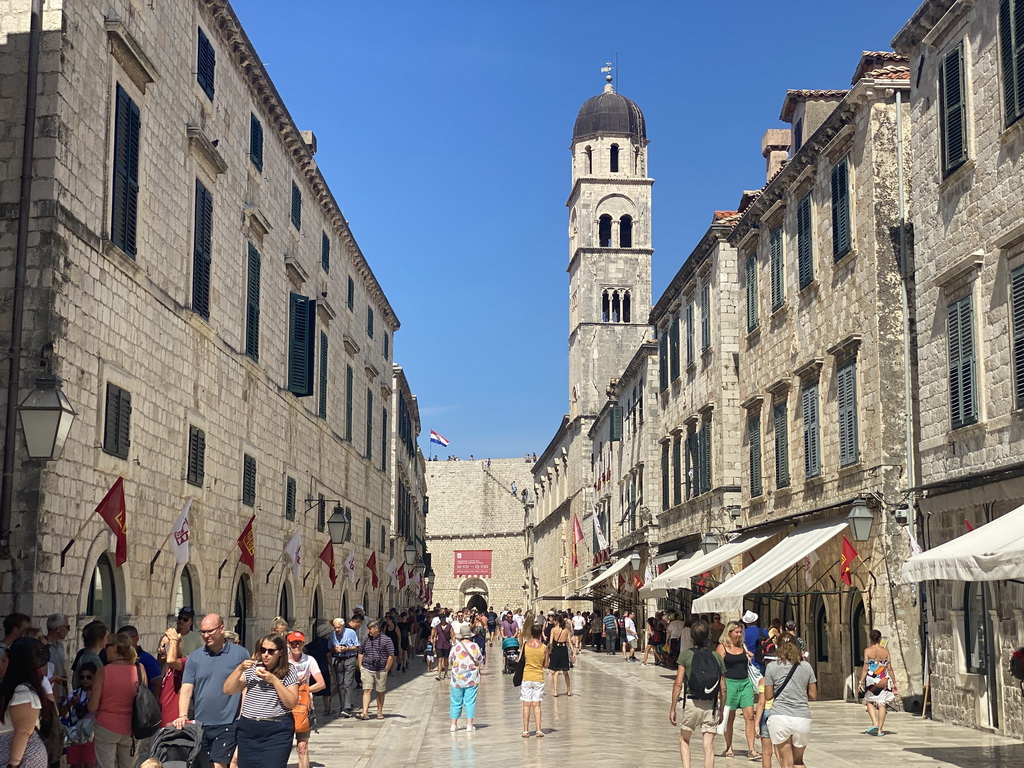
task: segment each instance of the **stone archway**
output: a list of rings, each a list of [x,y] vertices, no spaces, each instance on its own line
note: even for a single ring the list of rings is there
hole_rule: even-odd
[[[474,577],[465,580],[460,586],[459,591],[462,597],[459,605],[471,608],[475,608],[479,611],[486,611],[488,606],[487,600],[489,593],[487,585],[482,579]]]

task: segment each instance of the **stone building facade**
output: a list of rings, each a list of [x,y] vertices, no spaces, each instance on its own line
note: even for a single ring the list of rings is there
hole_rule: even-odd
[[[396,557],[402,557],[410,544],[415,550],[413,569],[420,565],[422,573],[426,571],[426,518],[428,502],[426,479],[426,462],[418,445],[421,425],[417,399],[410,386],[402,366],[394,365],[391,412],[395,421],[391,434],[393,462],[392,475],[391,531],[396,540],[395,547]],[[418,580],[415,589],[412,585],[392,591],[390,606],[410,606],[421,593]]]
[[[29,359],[45,346],[78,415],[60,460],[43,463],[27,460],[18,438],[10,556],[0,566],[1,610],[17,609],[37,617],[64,610],[77,628],[92,618],[137,625],[149,647],[181,604],[220,614],[250,642],[276,613],[305,629],[362,601],[373,612],[385,606],[385,586],[372,588],[364,565],[371,553],[386,562],[392,543],[393,338],[400,325],[314,159],[316,137],[297,128],[229,4],[221,0],[182,0],[153,4],[116,0],[103,4],[47,2],[42,34],[35,174],[30,214],[24,350]],[[2,137],[21,134],[29,1],[4,5],[5,61],[20,64],[3,70]],[[334,549],[337,568],[354,552],[359,574],[332,587],[319,554],[329,539],[324,520],[336,505],[352,512],[352,541]],[[115,568],[112,533],[93,510],[118,477],[125,478],[127,562]],[[18,179],[13,170],[0,179],[0,243],[12,253],[18,216]],[[167,539],[186,499],[190,499],[190,563],[177,567]],[[238,538],[254,514],[254,570],[240,564]],[[302,536],[301,566],[295,570],[282,551],[297,530]],[[17,167],[21,149],[8,137],[0,146],[8,169]],[[13,308],[5,301],[0,308],[0,333],[8,344]],[[5,261],[0,277],[7,291],[13,284],[11,261]],[[23,391],[33,383],[27,364],[20,381]]]
[[[911,62],[913,228],[917,252],[929,257],[917,259],[915,312],[918,326],[920,453],[919,507],[922,525],[922,544],[927,550],[964,534],[968,527],[988,523],[1024,503],[1024,420],[1024,231],[1022,165],[1024,146],[1024,4],[1018,0],[980,0],[975,3],[943,0],[924,2],[892,42]],[[922,584],[929,611],[928,643],[934,715],[943,720],[1019,736],[1024,728],[1024,707],[1017,681],[1008,673],[1010,651],[1024,644],[1024,587],[1014,582],[935,581]]]
[[[446,607],[493,607],[497,610],[527,606],[527,592],[524,588],[524,559],[527,553],[524,520],[524,506],[532,484],[531,463],[521,457],[463,461],[426,461],[426,481],[430,490],[430,508],[426,523],[426,540],[434,573],[432,601]],[[490,560],[490,569],[478,568],[469,562],[461,564],[459,554],[485,552]]]

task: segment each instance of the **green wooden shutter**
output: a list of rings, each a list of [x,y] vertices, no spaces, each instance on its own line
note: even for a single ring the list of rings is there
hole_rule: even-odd
[[[385,333],[383,337],[384,354],[384,358],[386,361],[390,359],[390,334]]]
[[[290,477],[286,477],[285,519],[295,521],[296,513],[296,480]]]
[[[945,55],[942,61],[939,80],[941,127],[944,175],[948,175],[963,164],[967,159],[965,98],[963,58],[963,43]]]
[[[670,321],[669,332],[669,360],[670,377],[673,382],[680,377],[680,366],[679,317],[673,316]]]
[[[204,319],[209,320],[210,312],[212,243],[212,225],[213,199],[210,193],[198,179],[195,184],[194,250],[192,308],[194,312]]]
[[[685,314],[686,322],[686,361],[688,366],[694,364],[695,350],[694,327],[694,303],[691,301],[687,303]]]
[[[668,350],[669,340],[668,336],[669,332],[667,328],[663,329],[659,329],[659,393],[666,391],[669,384],[669,369]]]
[[[263,172],[263,129],[260,121],[255,114],[250,114],[250,160],[253,166],[259,171]]]
[[[313,374],[315,327],[315,302],[300,294],[290,293],[289,322],[288,383],[288,390],[299,397],[311,396],[313,392]]]
[[[346,367],[346,400],[345,423],[345,438],[350,444],[353,439],[353,394],[354,376],[353,369],[350,365]]]
[[[701,288],[701,347],[702,351],[707,350],[711,345],[710,306],[710,286],[709,282],[705,282]]]
[[[374,336],[374,312],[372,307],[367,307],[367,335],[371,340]]]
[[[760,413],[758,412],[749,416],[747,424],[748,430],[749,456],[750,493],[751,498],[759,497],[762,493],[761,444]]]
[[[140,110],[119,84],[116,89],[114,131],[114,161],[111,236],[112,242],[127,255],[134,259],[137,255],[136,246],[139,183],[138,174],[140,143]]]
[[[1013,327],[1012,352],[1013,358],[1015,402],[1017,408],[1024,408],[1024,267],[1019,267],[1011,273],[1011,296]]]
[[[784,304],[783,258],[782,227],[778,227],[770,232],[769,240],[770,244],[770,274],[772,307],[773,311],[778,309]]]
[[[247,267],[246,313],[245,342],[245,354],[253,360],[258,362],[259,358],[260,334],[260,305],[261,283],[261,257],[259,252],[251,242],[248,246]]]
[[[712,435],[710,418],[706,418],[702,423],[700,431],[700,486],[699,493],[705,493],[710,492],[712,487],[711,464],[712,449],[711,440]]]
[[[811,224],[811,196],[809,192],[800,201],[797,208],[797,240],[798,262],[799,284],[801,289],[805,288],[814,280],[813,257],[813,244]]]
[[[366,433],[365,456],[368,459],[372,459],[373,427],[373,391],[367,388],[366,397]]]
[[[355,286],[353,278],[349,277],[347,285],[347,306],[350,311],[354,310]]]
[[[775,459],[776,475],[776,488],[789,488],[790,480],[788,457],[788,422],[786,408],[786,400],[774,405],[773,413],[774,425]]]
[[[804,434],[804,470],[806,478],[818,477],[821,473],[820,438],[818,392],[818,384],[816,382],[805,386],[802,390],[802,411]]]
[[[671,505],[671,488],[670,465],[670,447],[667,441],[661,445],[662,504],[662,510],[664,511],[669,509]]]
[[[212,101],[215,91],[215,75],[216,59],[215,50],[203,30],[199,27],[198,32],[197,59],[197,81],[201,88]]]
[[[856,360],[850,360],[837,369],[837,398],[839,422],[840,454],[840,466],[846,466],[859,462],[859,443],[857,409]]]
[[[296,230],[301,230],[301,222],[302,202],[301,193],[296,183],[293,180],[291,190],[291,222]]]
[[[109,454],[127,460],[130,444],[130,430],[131,394],[125,390],[108,382],[106,393],[103,451]]]
[[[844,157],[832,168],[831,175],[832,220],[833,256],[837,261],[851,250],[851,236],[848,157]]]
[[[321,332],[320,337],[319,385],[318,412],[319,419],[327,419],[328,376],[328,339],[326,333]]]
[[[756,252],[748,254],[746,266],[746,304],[747,324],[748,332],[752,331],[758,327],[759,323],[758,291],[757,278],[757,261]]]
[[[672,448],[672,463],[673,487],[672,504],[675,505],[682,503],[685,483],[686,493],[689,494],[689,483],[683,476],[682,455],[683,450],[680,436],[673,439]]]
[[[251,507],[255,505],[257,470],[256,460],[252,455],[244,454],[243,459],[242,494],[242,501],[244,505]]]
[[[693,498],[698,494],[699,478],[699,439],[698,434],[695,430],[687,435],[686,446],[686,498]]]
[[[609,414],[609,441],[620,441],[622,437],[623,422],[622,415],[622,406],[617,404],[611,406]]]
[[[388,424],[388,412],[386,408],[382,408],[381,457],[381,471],[386,472],[388,468],[389,441]]]
[[[187,483],[199,487],[203,486],[205,474],[205,434],[203,430],[190,425],[188,443],[187,468]]]
[[[949,372],[951,415],[951,422],[954,429],[976,423],[977,419],[976,364],[975,346],[973,336],[973,298],[969,295],[949,305],[947,313],[949,340]]]
[[[326,232],[322,232],[321,255],[321,265],[324,272],[329,274],[330,268],[330,240]]]
[[[1024,0],[1001,0],[999,8],[999,34],[1003,84],[1005,125],[1009,126],[1024,116]]]

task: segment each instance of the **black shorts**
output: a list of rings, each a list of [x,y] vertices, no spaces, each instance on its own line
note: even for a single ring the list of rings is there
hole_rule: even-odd
[[[233,755],[236,747],[236,722],[224,725],[207,725],[203,726],[202,747],[201,752],[208,755],[211,763],[230,764]]]
[[[573,631],[574,632],[574,636],[578,637],[583,635],[584,634],[584,630],[582,629],[578,629]]]

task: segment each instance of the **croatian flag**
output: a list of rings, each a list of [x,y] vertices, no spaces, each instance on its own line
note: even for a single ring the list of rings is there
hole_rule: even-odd
[[[447,447],[449,445],[449,441],[441,435],[435,431],[431,430],[430,435],[430,442],[435,443],[443,447]]]

